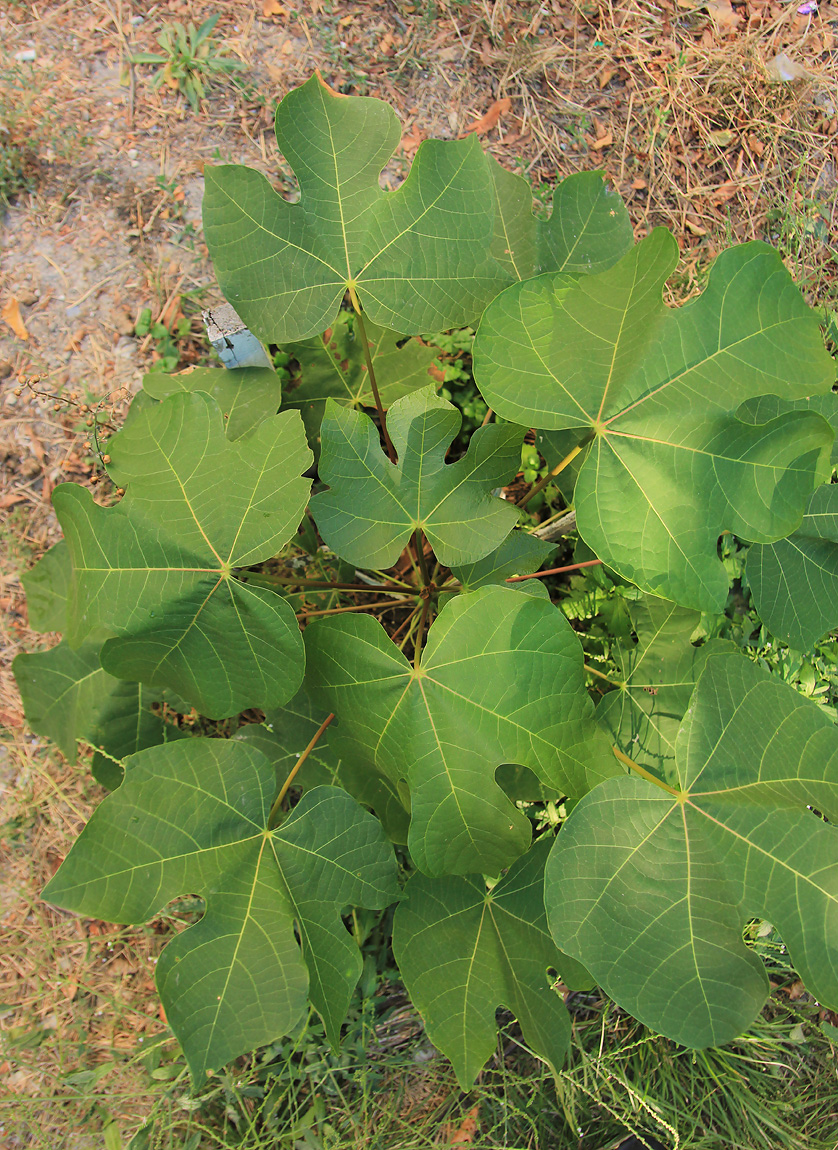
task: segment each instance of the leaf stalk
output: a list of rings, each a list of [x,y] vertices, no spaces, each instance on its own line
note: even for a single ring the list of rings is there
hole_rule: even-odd
[[[397,456],[387,429],[386,414],[380,397],[361,308],[354,291],[350,291],[350,296],[356,316],[371,387],[389,459],[393,464],[397,464]]]
[[[325,731],[335,717],[334,713],[330,713],[322,723],[302,753],[287,777],[271,807],[267,822],[267,830],[273,830],[279,817],[281,805],[295,777]]]
[[[664,782],[635,762],[621,751],[616,745],[612,745],[612,751],[617,759],[625,765],[637,773],[647,781],[670,794],[674,797],[681,799],[682,793],[668,784]]]
[[[540,570],[530,574],[518,575],[506,578],[505,582],[517,582],[535,578],[577,570],[602,564],[603,560],[595,559],[575,564],[568,565],[545,570]]]
[[[537,494],[547,486],[550,481],[561,473],[578,455],[587,445],[590,439],[586,439],[583,443],[579,444],[557,465],[533,485],[527,493],[515,505],[522,508]]]

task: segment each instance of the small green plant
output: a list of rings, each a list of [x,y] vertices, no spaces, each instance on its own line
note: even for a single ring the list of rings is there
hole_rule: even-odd
[[[275,122],[280,148],[300,179],[300,198],[291,204],[258,172],[235,164],[206,169],[205,234],[223,293],[262,344],[281,348],[293,387],[271,367],[148,375],[125,427],[109,441],[105,464],[124,498],[105,508],[77,484],[59,485],[52,499],[65,536],[26,577],[31,624],[67,636],[57,648],[14,661],[29,723],[74,758],[80,739],[98,751],[93,766],[112,789],[44,892],[55,905],[118,923],[144,922],[178,895],[205,899],[204,916],[170,941],[157,964],[157,987],[196,1084],[243,1053],[293,1032],[313,1008],[336,1050],[363,967],[364,925],[393,904],[392,955],[429,1035],[468,1090],[496,1049],[498,1005],[513,1011],[528,1047],[558,1072],[570,1046],[571,1017],[560,994],[598,986],[635,1019],[684,1047],[703,1049],[736,1040],[756,1019],[770,991],[764,957],[746,936],[754,918],[774,924],[810,993],[838,1007],[838,735],[831,706],[815,703],[814,661],[782,668],[748,656],[744,621],[723,629],[746,570],[758,612],[805,655],[835,621],[838,539],[831,457],[838,404],[818,322],[773,249],[756,242],[722,252],[700,297],[675,309],[662,296],[679,256],[674,237],[658,228],[634,246],[626,208],[597,172],[571,175],[554,190],[549,218],[534,216],[530,186],[485,156],[476,138],[426,142],[398,193],[383,192],[378,176],[401,136],[393,109],[374,99],[338,96],[315,77],[283,100]],[[520,518],[555,479],[573,506],[578,543],[574,563],[546,567],[556,549]],[[460,347],[491,418],[457,448],[463,412],[438,394],[440,361]],[[565,613],[551,599],[556,574],[597,569]],[[164,707],[205,717],[190,727],[165,721]],[[447,352],[420,335],[455,329]],[[506,497],[520,473],[533,483],[516,502]]]
[[[223,58],[210,37],[219,18],[217,14],[208,19],[197,29],[191,22],[187,25],[176,23],[165,26],[158,38],[163,53],[140,52],[132,55],[132,64],[161,64],[150,83],[155,90],[165,85],[180,92],[187,100],[192,110],[197,112],[200,100],[204,97],[207,87],[216,77],[244,70],[246,65],[240,61]]]
[[[181,353],[177,342],[186,338],[191,333],[191,321],[187,316],[181,316],[168,327],[162,322],[153,322],[151,309],[146,307],[141,310],[135,325],[135,335],[141,338],[150,335],[154,341],[159,358],[156,369],[167,374],[176,371],[181,359]]]

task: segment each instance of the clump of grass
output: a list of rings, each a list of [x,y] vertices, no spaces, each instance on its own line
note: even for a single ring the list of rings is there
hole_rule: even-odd
[[[194,113],[198,111],[200,102],[211,82],[220,76],[243,70],[246,66],[243,62],[222,57],[211,35],[219,18],[216,13],[197,28],[192,24],[173,23],[164,27],[158,38],[162,53],[136,52],[131,59],[132,63],[157,64],[161,65],[151,78],[151,86],[155,90],[165,85],[180,92],[187,100]]]
[[[25,63],[16,62],[0,72],[0,205],[7,206],[22,194],[34,191],[48,173],[50,165],[68,158],[72,149],[88,141],[63,120],[55,98],[51,91],[55,76]]]

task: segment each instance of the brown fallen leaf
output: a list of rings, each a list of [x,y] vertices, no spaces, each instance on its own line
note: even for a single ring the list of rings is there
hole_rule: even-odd
[[[479,1108],[476,1104],[466,1115],[459,1127],[453,1132],[449,1139],[449,1145],[461,1145],[465,1146],[472,1145],[476,1134],[478,1125]]]
[[[16,297],[11,296],[4,305],[0,314],[5,322],[11,327],[16,337],[23,341],[29,340],[29,334],[23,320],[21,315],[19,302]]]
[[[600,150],[605,148],[611,146],[613,142],[613,136],[609,131],[608,133],[595,141],[592,145],[592,150]]]
[[[26,495],[19,493],[11,492],[0,497],[0,509],[5,510],[26,499]]]
[[[742,21],[742,17],[734,10],[729,0],[707,0],[706,8],[718,31],[726,35],[733,33]]]
[[[484,116],[467,125],[461,134],[461,138],[471,132],[478,134],[484,134],[496,127],[501,116],[509,112],[511,108],[511,100],[506,97],[499,100],[494,101]]]
[[[409,156],[415,153],[421,143],[426,137],[425,132],[415,124],[409,133],[407,133],[401,138],[400,146],[405,155]]]
[[[272,17],[279,17],[288,15],[287,9],[276,0],[263,0],[262,10],[263,18],[268,20]]]

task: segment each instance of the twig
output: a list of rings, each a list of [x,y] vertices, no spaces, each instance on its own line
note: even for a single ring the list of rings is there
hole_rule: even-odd
[[[300,620],[317,616],[324,616],[350,612],[379,610],[413,603],[412,597],[399,600],[387,600],[377,603],[356,605],[327,609],[316,609],[298,613],[296,617]]]

